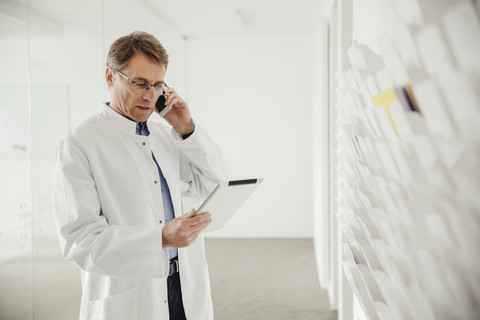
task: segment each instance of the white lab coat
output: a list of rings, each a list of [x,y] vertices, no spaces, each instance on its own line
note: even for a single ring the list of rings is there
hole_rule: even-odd
[[[65,138],[60,147],[56,169],[54,198],[55,220],[62,250],[65,258],[81,268],[83,290],[80,312],[80,319],[148,320],[169,318],[166,279],[168,272],[168,249],[162,249],[162,228],[165,224],[159,174],[152,157],[152,150],[169,186],[176,216],[191,210],[191,207],[182,207],[182,193],[191,200],[203,197],[218,181],[229,178],[228,169],[219,149],[197,123],[195,132],[185,141],[174,131],[161,124],[149,121],[150,136],[135,135],[136,124],[106,106],[102,112],[87,120]],[[178,249],[183,300],[187,319],[213,319],[213,313],[207,264],[205,256],[203,235],[188,247]]]

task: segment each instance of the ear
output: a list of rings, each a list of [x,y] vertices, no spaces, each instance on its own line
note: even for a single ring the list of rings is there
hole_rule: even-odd
[[[113,71],[111,67],[107,67],[105,73],[106,71],[106,82],[109,88],[113,86],[113,82],[114,76]]]

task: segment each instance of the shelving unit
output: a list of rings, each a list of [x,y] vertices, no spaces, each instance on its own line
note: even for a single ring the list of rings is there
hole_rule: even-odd
[[[328,150],[331,171],[329,215],[333,232],[315,236],[327,238],[331,249],[338,252],[336,267],[322,284],[329,290],[332,306],[339,309],[339,319],[480,319],[480,250],[480,126],[480,11],[476,1],[378,1],[378,10],[384,21],[384,33],[377,39],[379,52],[339,31],[353,24],[348,18],[357,14],[351,1],[332,1],[328,4],[330,36],[335,37],[330,64],[335,77],[328,82],[333,98],[329,105],[331,117],[330,132],[332,139]],[[350,295],[362,310],[355,310]],[[339,45],[351,40],[349,49]]]

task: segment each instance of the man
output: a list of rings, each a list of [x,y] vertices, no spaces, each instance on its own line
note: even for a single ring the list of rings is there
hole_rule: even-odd
[[[168,88],[164,81],[168,60],[166,51],[155,37],[142,31],[118,38],[111,46],[107,58],[106,81],[110,90],[111,99],[100,113],[88,119],[66,137],[60,146],[55,175],[55,217],[60,243],[65,257],[81,269],[83,287],[80,315],[80,319],[148,320],[153,319],[214,319],[202,231],[212,221],[209,213],[197,214],[189,207],[182,207],[182,200],[205,197],[217,182],[228,178],[228,170],[220,151],[200,126],[192,121],[188,105],[173,88]],[[163,117],[173,128],[148,120],[155,110],[155,103],[162,94],[166,105],[172,109]]]

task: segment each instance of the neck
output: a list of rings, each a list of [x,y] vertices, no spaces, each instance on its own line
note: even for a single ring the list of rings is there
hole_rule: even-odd
[[[112,106],[110,102],[105,102],[106,105],[113,110],[124,117],[132,121],[137,122],[136,120],[132,119],[129,117],[125,115],[121,112],[120,113],[120,109],[113,106]]]

